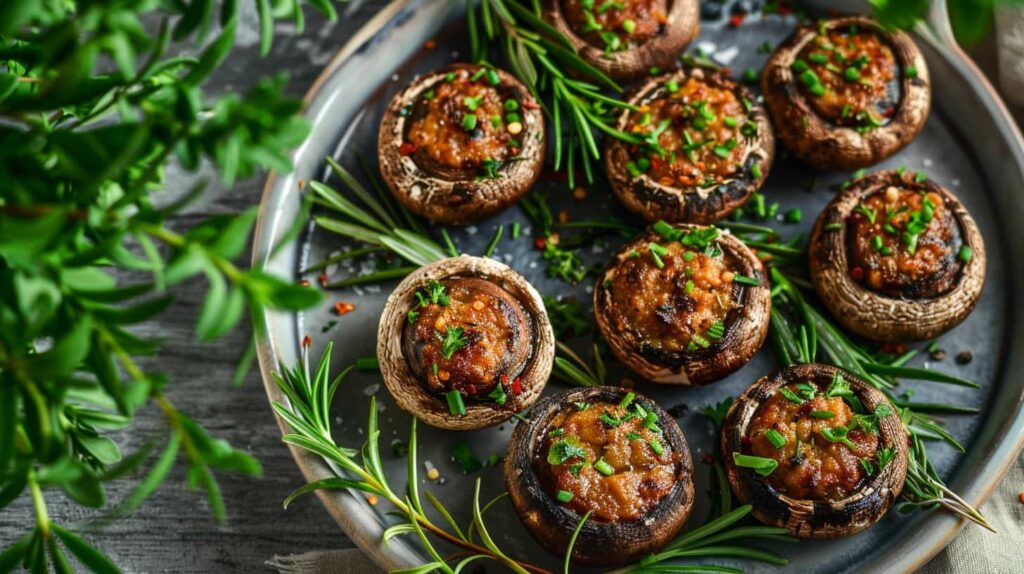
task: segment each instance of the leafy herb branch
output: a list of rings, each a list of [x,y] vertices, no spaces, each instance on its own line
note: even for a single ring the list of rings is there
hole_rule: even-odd
[[[204,491],[215,519],[224,520],[226,511],[214,474],[218,470],[258,475],[261,465],[248,455],[215,438],[173,404],[164,392],[167,376],[145,369],[139,359],[159,352],[160,341],[134,334],[133,326],[161,315],[173,300],[168,290],[198,275],[210,284],[195,327],[198,338],[209,341],[233,329],[250,309],[302,309],[320,301],[319,292],[233,263],[244,251],[256,212],[210,218],[186,231],[171,230],[167,222],[206,190],[198,184],[176,201],[162,196],[165,168],[172,160],[191,172],[204,163],[213,166],[226,186],[265,167],[290,170],[286,152],[304,139],[309,128],[299,114],[301,103],[282,95],[284,77],[260,80],[247,94],[208,99],[201,86],[227,57],[235,40],[239,2],[103,3],[13,0],[4,4],[0,33],[0,509],[25,496],[31,500],[36,518],[27,533],[0,552],[0,572],[21,565],[33,571],[71,571],[67,551],[92,571],[116,572],[115,564],[77,534],[57,525],[47,508],[47,497],[57,488],[77,504],[98,509],[106,505],[105,483],[149,467],[132,491],[91,523],[92,528],[136,510],[160,485],[178,460],[185,460],[189,486]],[[129,428],[137,411],[153,401],[167,421],[167,436],[125,456],[109,433]],[[269,50],[275,16],[290,17],[301,30],[304,1],[294,0],[271,12],[268,1],[259,0],[261,52]],[[328,0],[308,2],[332,18],[335,12]],[[206,45],[194,55],[174,55],[190,45]]]

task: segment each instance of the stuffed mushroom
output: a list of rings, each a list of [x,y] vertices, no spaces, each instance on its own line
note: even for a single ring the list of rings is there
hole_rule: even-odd
[[[659,221],[710,224],[724,217],[743,204],[764,182],[772,163],[774,152],[774,137],[767,115],[747,90],[723,73],[702,68],[687,68],[650,79],[626,97],[632,108],[621,112],[616,128],[633,139],[606,138],[605,168],[615,195],[628,208],[650,222]]]
[[[842,370],[819,364],[797,365],[758,380],[731,406],[723,424],[722,449],[728,480],[741,502],[753,505],[753,516],[766,524],[787,528],[795,537],[829,539],[852,535],[874,524],[884,516],[903,488],[908,462],[907,433],[897,411],[882,392]]]
[[[768,329],[771,299],[766,273],[758,257],[738,239],[715,228],[659,222],[622,247],[598,280],[594,295],[594,306],[597,325],[615,356],[630,369],[652,382],[682,385],[699,385],[719,380],[747,363],[764,342]]]
[[[408,210],[427,219],[452,224],[464,224],[485,218],[512,205],[528,191],[539,176],[544,161],[545,141],[543,114],[527,88],[505,71],[477,65],[457,64],[420,77],[392,99],[383,117],[378,136],[378,151],[381,173],[392,193]]]
[[[911,38],[903,32],[884,30],[872,19],[860,15],[819,21],[815,26],[802,26],[773,52],[762,73],[762,89],[765,102],[776,130],[786,148],[797,157],[819,168],[850,170],[872,165],[894,154],[908,144],[921,131],[929,115],[931,97],[929,76],[925,60]]]
[[[530,532],[547,550],[564,557],[571,537],[584,515],[589,515],[574,544],[572,559],[586,565],[609,565],[632,561],[660,548],[673,539],[686,522],[694,502],[693,467],[687,443],[676,422],[654,402],[638,394],[616,387],[598,387],[571,391],[546,398],[530,411],[530,422],[518,424],[511,438],[504,466],[505,483],[514,506]]]
[[[699,26],[699,2],[695,0],[546,0],[544,18],[566,38],[583,59],[614,79],[632,79],[649,73],[650,68],[669,68],[697,34]]]
[[[550,373],[554,352],[554,337],[540,295],[515,271],[493,260],[463,255],[424,266],[404,279],[388,299],[378,327],[377,353],[384,381],[399,407],[435,427],[459,430],[481,428],[502,422],[538,399]]]
[[[923,175],[897,171],[883,171],[855,180],[827,206],[817,221],[811,236],[809,251],[810,274],[819,295],[832,314],[846,328],[870,339],[892,341],[930,339],[954,327],[968,316],[981,296],[985,271],[985,253],[982,238],[975,222],[961,202],[949,192]]]

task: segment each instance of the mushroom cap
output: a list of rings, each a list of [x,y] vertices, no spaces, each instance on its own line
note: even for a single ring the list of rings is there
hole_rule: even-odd
[[[482,66],[471,64],[454,64],[419,77],[392,99],[383,115],[378,135],[378,155],[381,174],[395,198],[408,210],[424,218],[442,223],[462,225],[483,219],[511,206],[529,191],[540,175],[545,158],[545,134],[543,112],[527,88],[511,74],[495,69],[500,81],[496,88],[519,102],[530,102],[518,110],[524,130],[518,137],[522,144],[518,160],[506,162],[499,170],[500,178],[480,178],[477,173],[443,167],[418,154],[401,155],[400,149],[404,141],[410,116],[402,115],[401,110],[414,104],[421,93],[444,81],[447,73],[460,69],[479,70]]]
[[[686,386],[701,385],[717,381],[745,365],[763,344],[768,332],[771,304],[771,295],[767,275],[760,260],[742,241],[727,232],[721,231],[716,242],[733,266],[733,271],[759,281],[758,286],[734,284],[734,297],[737,289],[741,292],[725,318],[725,334],[707,348],[675,353],[661,352],[656,354],[643,352],[638,339],[628,326],[622,323],[612,309],[612,297],[605,283],[618,264],[626,260],[637,246],[663,238],[649,227],[636,238],[623,246],[616,254],[611,263],[598,278],[594,293],[594,309],[597,326],[616,358],[634,372],[652,382]],[[698,229],[703,226],[675,223],[674,228],[683,230]]]
[[[519,423],[511,436],[504,464],[504,478],[512,503],[526,527],[542,546],[556,555],[564,556],[571,537],[582,517],[575,512],[558,504],[543,486],[533,467],[534,459],[550,425],[561,410],[579,402],[619,402],[628,393],[626,389],[606,386],[572,390],[546,397],[531,410],[529,423]],[[610,522],[586,521],[574,545],[572,557],[575,562],[588,565],[611,565],[633,561],[664,546],[682,529],[688,519],[694,500],[693,467],[690,452],[684,436],[674,419],[653,401],[635,392],[634,402],[638,402],[647,410],[656,414],[667,442],[679,456],[676,486],[642,519],[625,522]]]
[[[606,172],[616,197],[630,210],[650,222],[659,221],[711,224],[724,217],[745,203],[761,186],[767,177],[773,161],[775,146],[772,126],[765,111],[746,88],[721,72],[699,67],[685,67],[674,72],[649,79],[629,92],[625,98],[629,104],[642,105],[658,97],[665,83],[673,79],[681,84],[691,77],[709,85],[732,91],[752,104],[747,117],[757,125],[757,137],[743,139],[740,144],[745,148],[735,175],[717,186],[707,188],[666,186],[654,180],[645,173],[633,178],[626,166],[631,162],[630,144],[619,139],[610,137],[605,139],[605,162]],[[620,115],[615,129],[625,130],[632,112],[625,108]],[[757,178],[751,172],[754,164],[760,165],[760,174]]]
[[[861,133],[854,127],[837,126],[816,113],[801,89],[791,66],[802,50],[817,34],[817,26],[801,26],[773,52],[763,70],[761,83],[765,104],[782,143],[793,155],[814,166],[823,169],[853,170],[875,164],[905,147],[923,128],[930,111],[931,97],[929,74],[925,59],[909,35],[903,32],[883,30],[877,22],[867,16],[846,16],[822,21],[825,28],[830,30],[852,25],[871,30],[887,41],[901,71],[913,66],[917,73],[913,78],[902,74],[899,81],[900,99],[895,113],[885,125]]]
[[[492,259],[462,255],[426,265],[406,277],[390,295],[381,316],[377,337],[377,355],[385,385],[400,408],[432,426],[454,430],[467,430],[487,427],[503,422],[538,399],[550,375],[554,354],[554,335],[540,294],[519,274],[507,266]],[[466,415],[451,415],[445,397],[430,392],[414,373],[406,358],[403,333],[407,320],[406,313],[416,302],[414,293],[431,280],[439,281],[454,276],[483,278],[503,288],[520,302],[532,320],[532,354],[519,376],[522,391],[515,395],[509,394],[505,405],[468,399],[465,403]]]
[[[671,4],[663,32],[634,48],[608,54],[601,48],[593,45],[575,33],[564,14],[561,0],[546,0],[543,16],[545,20],[561,33],[571,44],[580,57],[613,79],[620,80],[632,79],[646,75],[651,67],[666,68],[673,66],[676,60],[699,32],[699,0],[669,0]]]
[[[844,328],[870,339],[884,341],[924,340],[933,338],[959,324],[971,313],[981,296],[985,275],[985,252],[982,237],[975,222],[961,202],[950,192],[931,180],[917,181],[910,175],[891,170],[868,175],[855,181],[831,201],[818,218],[811,235],[808,252],[810,276],[821,299],[832,315]],[[952,290],[939,296],[919,299],[896,298],[870,290],[851,279],[848,261],[846,220],[864,198],[891,185],[912,189],[916,188],[941,195],[959,227],[962,242],[973,251],[970,260],[963,264],[959,279]],[[838,229],[826,229],[836,225]]]
[[[722,442],[723,461],[732,490],[743,503],[753,505],[753,515],[764,524],[786,528],[798,538],[830,539],[848,536],[867,528],[882,518],[902,491],[909,459],[907,433],[897,411],[882,392],[845,371],[824,364],[803,364],[793,366],[763,377],[746,390],[731,406],[723,423]],[[836,373],[840,373],[869,412],[882,404],[888,405],[894,414],[879,419],[879,433],[883,445],[894,448],[894,459],[850,496],[840,500],[801,500],[786,496],[758,477],[752,469],[736,467],[732,453],[742,451],[743,438],[759,406],[779,389],[789,384],[808,380],[827,385]]]

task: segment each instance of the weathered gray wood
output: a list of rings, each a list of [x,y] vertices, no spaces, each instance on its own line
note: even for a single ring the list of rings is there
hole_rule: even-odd
[[[234,366],[248,342],[249,328],[240,329],[214,344],[199,343],[193,335],[194,321],[206,286],[195,281],[175,290],[176,305],[145,332],[167,339],[161,356],[144,363],[147,369],[170,374],[167,395],[183,411],[202,423],[212,434],[248,451],[264,464],[263,478],[256,479],[220,473],[219,477],[230,520],[220,526],[210,517],[203,494],[189,491],[180,467],[140,511],[86,536],[128,572],[250,572],[267,570],[263,563],[274,554],[353,546],[313,496],[298,500],[286,511],[280,506],[283,498],[304,481],[281,441],[257,372],[253,369],[242,388],[231,387]],[[296,36],[292,25],[280,25],[270,56],[259,59],[255,2],[245,1],[237,48],[211,82],[211,93],[243,92],[260,77],[279,71],[290,74],[289,91],[300,96],[311,84],[332,55],[384,3],[375,1],[353,5],[337,4],[343,16],[331,25],[309,11],[306,33]],[[170,223],[176,228],[188,228],[210,213],[236,213],[259,203],[264,178],[258,177],[226,190],[214,184],[208,195]],[[0,549],[32,527],[33,512],[26,498],[0,513]],[[165,436],[165,421],[156,409],[146,409],[122,443],[128,452],[150,438]],[[66,502],[58,493],[46,493],[52,518],[64,525],[96,515]],[[190,178],[174,171],[169,174],[168,196],[188,188]],[[109,501],[119,501],[135,483],[131,480],[110,484]]]

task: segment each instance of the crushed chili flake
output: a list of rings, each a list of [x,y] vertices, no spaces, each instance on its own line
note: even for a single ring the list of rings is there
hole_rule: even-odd
[[[558,217],[559,222],[563,224],[567,223],[569,220],[569,214],[567,211],[563,210],[559,212]]]
[[[343,316],[355,310],[356,306],[350,303],[338,301],[334,306],[335,313],[339,316]]]
[[[405,156],[410,155],[416,151],[417,147],[416,145],[410,142],[403,142],[399,148],[399,154]]]
[[[859,267],[854,267],[851,271],[851,277],[855,280],[860,281],[862,278],[863,280],[864,272],[863,268],[858,266]]]
[[[516,377],[513,381],[512,385],[510,390],[513,395],[517,395],[521,393],[522,390],[521,379],[520,377]]]
[[[436,48],[437,45],[435,40],[433,39],[429,39],[424,42],[424,48],[428,50],[432,50]]]
[[[326,288],[328,285],[329,278],[326,272],[321,272],[318,276],[318,281],[322,287]]]
[[[301,345],[303,348],[307,348],[311,347],[312,343],[312,339],[309,335],[305,335],[302,340]]]
[[[545,237],[539,237],[534,239],[534,247],[538,250],[542,250],[546,248],[547,241]]]
[[[538,109],[541,107],[531,98],[524,98],[520,104],[522,108],[527,109]]]
[[[730,17],[729,23],[731,27],[735,28],[740,27],[744,20],[744,16],[741,14],[735,14]]]

